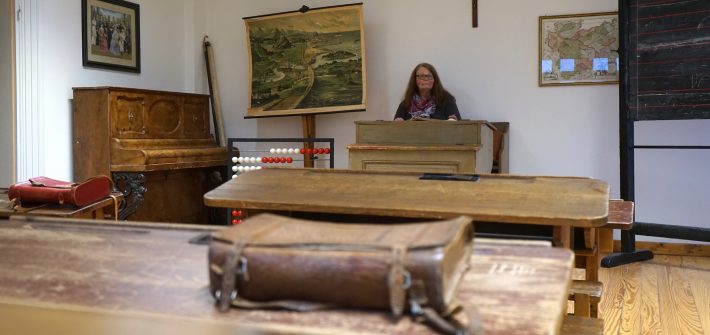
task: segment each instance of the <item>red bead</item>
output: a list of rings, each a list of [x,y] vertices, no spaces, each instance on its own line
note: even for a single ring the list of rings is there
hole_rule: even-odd
[[[317,151],[318,154],[322,154],[324,153],[324,149],[322,148],[318,148]]]
[[[292,157],[288,157],[286,160],[287,163],[293,163],[293,159]]]
[[[261,162],[263,163],[267,163],[268,157],[262,157]]]
[[[274,160],[270,157],[266,157],[265,160],[266,158],[266,163],[272,163],[273,161]]]
[[[286,163],[287,160],[286,157],[280,157],[279,159],[279,163]]]
[[[232,216],[236,216],[241,217],[243,213],[242,212],[241,210],[237,210],[235,215]]]
[[[238,214],[238,211],[236,210],[232,210],[231,214],[232,214],[233,217],[238,216],[237,212]]]
[[[234,218],[231,222],[232,225],[235,225],[239,223],[239,220],[235,219]]]
[[[298,151],[302,154],[304,154],[305,153],[305,149],[303,148],[302,148]]]
[[[325,148],[324,151],[325,154],[330,154],[330,150],[331,152],[330,148]]]

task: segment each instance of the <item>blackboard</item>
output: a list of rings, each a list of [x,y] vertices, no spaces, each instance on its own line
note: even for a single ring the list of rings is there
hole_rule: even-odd
[[[627,20],[623,22],[625,33],[620,37],[626,39],[626,68],[627,75],[622,80],[626,86],[626,100],[630,120],[639,120],[710,119],[710,0],[631,0],[619,2],[626,6]]]

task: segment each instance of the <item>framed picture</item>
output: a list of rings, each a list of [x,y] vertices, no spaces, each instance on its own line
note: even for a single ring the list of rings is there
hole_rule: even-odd
[[[305,7],[298,11],[244,18],[247,34],[247,42],[250,64],[250,99],[246,117],[264,117],[359,111],[364,111],[366,106],[365,67],[365,46],[361,3],[312,9]]]
[[[139,4],[118,0],[82,0],[82,42],[83,66],[141,73],[140,61],[140,33]]]
[[[579,85],[600,84],[614,84],[619,82],[619,56],[618,52],[619,38],[619,30],[618,13],[614,12],[597,13],[539,17],[539,86]]]

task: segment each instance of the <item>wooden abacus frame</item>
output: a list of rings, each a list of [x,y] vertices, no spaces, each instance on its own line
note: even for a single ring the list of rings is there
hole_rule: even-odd
[[[329,166],[332,170],[334,167],[334,138],[227,138],[227,161],[230,162],[229,167],[229,172],[234,164],[236,164],[231,161],[235,151],[235,143],[240,142],[286,142],[303,143],[305,147],[310,147],[305,145],[307,143],[313,144],[318,143],[329,143]],[[311,161],[318,158],[311,156],[309,156]],[[306,167],[314,167],[312,166],[303,166]],[[304,163],[307,161],[305,158]]]

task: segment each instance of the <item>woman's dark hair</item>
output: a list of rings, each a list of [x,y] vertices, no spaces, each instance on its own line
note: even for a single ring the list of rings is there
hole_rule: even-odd
[[[434,81],[431,93],[431,95],[437,106],[443,106],[452,96],[443,86],[436,70],[430,63],[420,63],[415,66],[410,76],[408,84],[403,99],[402,104],[407,107],[411,106],[413,96],[415,92],[418,93],[418,88],[416,82],[416,73],[421,67],[428,69],[432,74]]]

